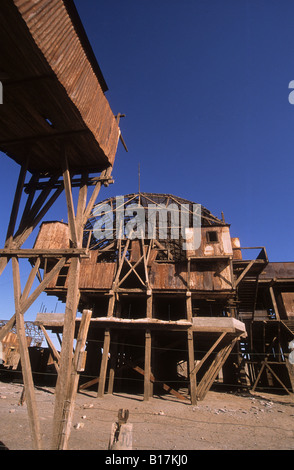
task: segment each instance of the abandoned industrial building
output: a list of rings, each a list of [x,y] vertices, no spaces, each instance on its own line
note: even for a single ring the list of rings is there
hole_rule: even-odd
[[[179,387],[189,388],[192,403],[203,398],[221,371],[223,384],[248,387],[276,386],[291,390],[291,372],[287,367],[288,343],[293,339],[292,296],[294,263],[269,263],[264,246],[242,250],[239,239],[230,237],[230,227],[225,221],[214,216],[205,208],[201,207],[201,241],[198,249],[189,249],[183,237],[175,239],[171,237],[171,210],[166,214],[166,208],[186,207],[192,219],[195,204],[173,195],[138,193],[122,197],[123,207],[131,207],[135,215],[141,207],[146,211],[151,204],[157,206],[158,224],[161,212],[165,212],[166,238],[161,240],[157,224],[154,238],[148,238],[147,229],[141,238],[123,237],[117,239],[116,232],[109,238],[97,239],[94,234],[97,215],[88,219],[84,232],[84,247],[88,249],[88,256],[82,259],[79,284],[80,308],[92,311],[87,348],[88,356],[84,375],[79,386],[83,389],[96,384],[99,396],[117,390],[144,392],[145,400],[151,395],[154,387],[157,393],[166,390],[183,399],[188,398],[178,392]],[[61,222],[44,222],[35,242],[35,249],[68,249],[68,225]],[[47,293],[65,301],[70,266],[66,264],[46,288]],[[62,333],[64,315],[40,313],[36,319],[38,324],[57,333]],[[117,198],[111,198],[97,206],[111,207],[114,221],[122,206],[117,207]],[[40,268],[51,270],[49,258]],[[81,318],[76,318],[76,332]],[[92,212],[97,214],[97,207]]]
[[[168,394],[193,404],[203,399],[213,386],[238,390],[272,389],[278,393],[292,394],[294,390],[294,367],[289,358],[289,344],[294,340],[294,262],[270,262],[265,247],[243,247],[239,238],[231,237],[229,221],[215,216],[198,201],[189,201],[175,194],[134,193],[98,201],[100,189],[112,183],[112,170],[119,141],[127,151],[119,126],[121,114],[114,116],[105,95],[107,87],[72,1],[56,0],[52,8],[45,0],[1,2],[1,51],[2,63],[6,73],[3,82],[6,96],[0,116],[1,135],[0,150],[20,165],[20,172],[4,247],[0,252],[0,275],[11,260],[16,314],[0,323],[0,338],[4,362],[0,367],[0,377],[6,378],[9,371],[21,369],[34,447],[42,448],[34,388],[40,371],[55,386],[56,399],[52,449],[67,449],[76,392],[91,388],[97,391],[97,397],[122,391],[140,395],[146,401],[155,394]],[[24,319],[25,313],[43,291],[65,303],[65,313],[39,312],[29,331]],[[46,213],[64,191],[67,205],[67,222],[56,220],[43,221]],[[22,291],[20,285],[20,258],[28,259],[32,269]],[[38,231],[31,249],[21,247],[36,227]],[[54,345],[48,332],[54,333],[60,342],[60,351]],[[77,209],[73,200],[73,187],[78,190]],[[21,198],[25,198],[23,213],[19,214]],[[39,281],[38,287],[31,293],[35,278]],[[45,360],[32,362],[37,353]],[[87,192],[90,186],[93,190],[87,203]]]

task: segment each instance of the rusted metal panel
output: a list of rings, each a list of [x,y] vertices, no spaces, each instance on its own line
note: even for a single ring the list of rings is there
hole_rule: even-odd
[[[294,279],[294,262],[269,262],[263,272],[260,275],[260,279],[275,279],[273,278],[282,279]]]
[[[231,278],[229,266],[223,262],[221,263],[213,263],[212,265],[194,264],[191,269],[190,276],[190,286],[191,290],[201,290],[211,291],[228,290],[232,288],[231,283]],[[162,290],[187,290],[187,268],[185,264],[176,264],[178,265],[161,263],[160,264],[154,263],[150,271],[149,278],[152,288]]]
[[[294,292],[282,292],[281,295],[282,300],[286,315],[288,319],[294,319]]]
[[[202,257],[223,256],[227,255],[232,256],[233,254],[230,236],[229,230],[229,226],[215,226],[203,227],[202,225],[201,232],[201,242],[199,247],[195,250],[187,250],[187,257]]]
[[[80,278],[80,282],[79,287],[82,289],[111,289],[113,281],[116,265],[115,263],[95,263],[83,262],[83,259],[81,263]]]
[[[139,240],[133,240],[131,243],[131,249],[130,262],[136,263],[140,258],[141,256],[141,245]]]
[[[14,0],[0,2],[0,40],[1,66],[7,77],[3,81],[5,92],[0,119],[1,130],[0,149],[19,163],[23,162],[27,154],[26,144],[34,144],[31,150],[29,171],[61,169],[60,143],[66,143],[69,148],[69,165],[73,169],[87,168],[100,171],[113,163],[120,133],[116,119],[111,110],[100,83],[100,77],[96,75],[89,58],[89,54],[63,0]]]

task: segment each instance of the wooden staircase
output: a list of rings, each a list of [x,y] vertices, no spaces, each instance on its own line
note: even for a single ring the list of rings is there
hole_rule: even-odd
[[[254,315],[255,306],[258,280],[258,276],[257,278],[253,278],[247,281],[241,282],[238,288],[238,301],[239,309],[238,307],[239,318],[241,321],[246,320],[252,320]]]
[[[259,276],[264,269],[268,265],[268,260],[265,248],[263,247],[256,247],[261,250],[259,254],[255,259],[247,260],[242,259],[233,261],[233,266],[235,278],[235,286],[238,296],[238,304],[239,306],[238,311],[240,321],[247,320],[253,320],[256,302]],[[244,248],[247,249],[257,249],[255,248]]]

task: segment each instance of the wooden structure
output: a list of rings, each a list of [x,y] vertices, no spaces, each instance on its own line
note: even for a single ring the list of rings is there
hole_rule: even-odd
[[[75,320],[79,298],[79,275],[82,256],[86,253],[83,244],[83,229],[101,188],[112,182],[111,173],[120,136],[119,116],[114,116],[105,95],[107,87],[72,0],[3,0],[0,5],[0,27],[1,79],[4,98],[1,106],[0,121],[1,130],[0,149],[20,165],[20,172],[7,233],[4,249],[0,250],[0,275],[11,259],[13,271],[15,313],[7,324],[0,331],[1,341],[16,323],[28,411],[34,448],[43,448],[25,331],[24,315],[27,310],[65,265],[70,269],[67,291],[63,340],[58,368],[52,449],[66,448],[69,435],[69,425],[76,387],[76,378],[79,367],[81,350],[72,356]],[[66,249],[57,249],[44,244],[42,249],[21,247],[64,190],[66,196],[68,227]],[[23,290],[20,283],[19,258],[28,258],[33,267]],[[85,311],[78,338],[83,347],[87,332],[89,313]],[[50,270],[41,277],[40,268],[54,260]],[[36,276],[40,282],[37,288],[31,292]],[[87,200],[87,191],[91,185],[93,191]],[[18,213],[24,198],[24,212]],[[78,192],[76,206],[74,190]]]
[[[205,208],[201,207],[201,233],[199,246],[192,250],[179,231],[178,238],[172,236],[172,212],[184,207],[191,217],[195,204],[174,195],[139,193],[117,198],[111,198],[96,205],[85,227],[83,244],[88,250],[88,258],[82,258],[80,276],[80,309],[90,308],[93,312],[88,339],[88,362],[86,366],[86,376],[80,385],[81,390],[98,383],[98,397],[119,389],[142,392],[136,385],[140,374],[144,380],[144,398],[149,399],[153,390],[170,392],[182,400],[183,396],[176,389],[189,380],[190,399],[193,404],[198,399],[203,399],[221,370],[224,382],[232,386],[252,388],[259,386],[274,386],[290,392],[293,379],[287,359],[288,342],[293,338],[293,312],[294,272],[293,263],[269,263],[265,247],[241,248],[239,239],[230,237],[230,228],[223,218],[218,219]],[[68,225],[61,222],[47,222],[41,226],[35,245],[40,250],[44,244],[51,243],[59,249],[66,248]],[[66,264],[47,286],[46,293],[65,301],[70,271]],[[64,321],[63,315],[39,314],[36,323],[55,332],[62,332]],[[150,205],[157,208],[157,222],[165,220],[167,231],[165,238],[161,238],[158,225],[151,239],[147,221]],[[188,365],[183,382],[179,381],[178,367],[182,364]],[[130,224],[136,232],[136,238],[126,236]],[[132,219],[141,209],[145,215],[132,224]],[[108,238],[98,236],[102,225]],[[145,231],[138,239],[139,229]],[[76,332],[80,320],[76,318]],[[160,218],[160,211],[166,216]]]
[[[144,377],[144,399],[149,400],[154,387],[168,391],[183,399],[188,399],[176,390],[181,384],[177,372],[177,365],[184,361],[188,363],[187,379],[189,383],[190,399],[192,403],[204,398],[238,340],[246,335],[245,325],[236,318],[234,304],[236,297],[235,279],[233,273],[233,252],[228,224],[214,216],[203,207],[198,215],[201,222],[198,246],[191,247],[184,235],[191,229],[195,203],[172,195],[139,193],[106,200],[95,206],[84,230],[84,246],[89,250],[88,257],[81,260],[79,284],[80,300],[80,309],[91,309],[93,313],[88,338],[88,357],[85,374],[95,376],[81,388],[98,383],[98,396],[102,397],[106,390],[110,393],[129,380]],[[66,233],[69,227],[61,222],[49,222],[42,225],[35,243],[37,249],[51,242],[60,249],[66,249]],[[57,296],[60,300],[65,301],[69,284],[70,267],[65,264],[62,271],[55,275],[45,289],[47,294]],[[140,211],[143,216],[142,220],[147,221],[150,205],[155,206],[158,217],[154,232],[146,224],[142,236],[138,238],[138,220],[132,226],[132,216]],[[38,314],[37,323],[55,332],[61,332],[64,327],[63,314]],[[189,224],[178,238],[172,237],[173,221],[171,214],[185,210]],[[108,238],[99,238],[98,228],[103,224]],[[46,269],[51,270],[54,260],[48,261]],[[111,212],[112,227],[105,218]],[[137,391],[134,383],[128,390]],[[159,226],[160,219],[164,221],[165,226]],[[80,320],[76,317],[76,332]],[[132,238],[132,230],[136,231],[136,237]],[[152,239],[147,236],[152,232]]]
[[[251,260],[235,260],[235,270],[241,269],[246,272],[237,288],[238,310],[238,316],[246,325],[248,336],[241,346],[242,350],[242,355],[239,362],[240,368],[246,367],[246,372],[251,388],[260,387],[264,389],[281,389],[289,393],[294,392],[293,371],[288,362],[289,350],[288,346],[294,337],[294,262],[283,263],[279,262],[267,262],[261,271],[260,267],[262,262],[260,258],[265,257],[265,252],[262,248],[261,255],[254,267]]]

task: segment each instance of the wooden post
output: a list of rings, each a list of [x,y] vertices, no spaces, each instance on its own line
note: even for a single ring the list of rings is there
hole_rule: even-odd
[[[270,285],[269,289],[273,306],[276,316],[276,319],[279,320],[280,320],[280,317],[278,308],[274,292],[272,285],[271,287]]]
[[[146,317],[148,318],[152,318],[153,314],[153,298],[152,291],[150,290],[147,291],[146,308]]]
[[[109,351],[110,345],[110,331],[111,330],[107,329],[105,331],[104,338],[103,351],[101,364],[100,371],[99,381],[98,392],[97,397],[101,398],[104,394],[105,388],[106,377],[108,362]]]
[[[40,325],[40,328],[43,333],[47,343],[48,347],[50,350],[53,357],[54,365],[55,368],[58,373],[59,368],[58,363],[60,359],[60,355],[56,349],[49,336],[46,330],[43,325]]]
[[[64,427],[64,417],[67,407],[66,401],[70,393],[72,362],[72,356],[75,326],[75,322],[78,305],[79,295],[80,258],[76,257],[71,259],[68,276],[68,286],[65,311],[63,334],[62,346],[60,355],[59,372],[57,380],[55,393],[56,397],[55,401],[52,449],[59,449],[62,441],[62,434]],[[75,217],[71,186],[71,182],[67,159],[65,153],[64,158],[65,165],[63,173],[64,185],[68,210],[69,232],[69,236],[75,248],[81,246],[81,240],[78,240],[78,233],[82,234],[82,231],[78,231]]]
[[[192,322],[192,301],[191,292],[187,291],[189,292],[186,292],[186,316],[188,321]]]
[[[54,415],[53,419],[54,423],[52,449],[55,450],[59,449],[60,436],[62,432],[64,409],[66,406],[66,398],[69,392],[70,379],[72,363],[72,357],[73,345],[75,326],[75,322],[78,304],[80,262],[80,258],[73,258],[71,261],[68,278],[68,287],[66,304],[63,331],[62,346],[60,354],[59,371],[56,384],[55,395],[56,396],[55,403]]]
[[[197,389],[196,378],[195,365],[194,348],[194,344],[193,331],[192,330],[188,330],[187,336],[188,335],[187,341],[188,339],[188,360],[189,372],[190,386],[190,390],[191,404],[193,405],[197,403]]]
[[[13,238],[13,235],[17,219],[20,203],[26,176],[27,173],[28,159],[25,165],[21,166],[19,177],[16,190],[12,209],[8,228],[6,238],[5,247],[9,246]]]
[[[68,396],[66,402],[67,406],[64,411],[64,416],[63,427],[58,448],[62,450],[67,450],[71,427],[73,414],[76,395],[78,386],[79,378],[79,372],[83,371],[85,366],[85,360],[86,354],[84,350],[92,314],[92,310],[84,310],[83,313],[81,323],[79,329],[75,351],[73,359],[70,384]]]
[[[115,293],[114,291],[110,291],[110,295],[108,303],[108,306],[107,317],[112,317],[114,312],[115,302]]]
[[[150,330],[146,330],[145,335],[145,356],[144,377],[144,400],[147,401],[150,399],[151,391],[151,334]]]
[[[108,447],[108,450],[132,450],[132,424],[128,424],[127,422],[129,415],[129,410],[120,409],[118,415],[118,422],[113,423]]]
[[[188,350],[188,364],[189,370],[190,390],[191,404],[196,404],[197,400],[197,389],[196,376],[195,367],[194,344],[194,338],[192,330],[188,330],[187,336]],[[192,322],[192,301],[191,292],[188,291],[186,294],[186,315],[188,321]]]
[[[13,239],[13,235],[17,219],[20,203],[24,185],[27,172],[27,164],[21,167],[17,185],[14,199],[10,217],[9,223],[6,236],[5,247],[9,247]],[[8,262],[8,257],[2,257],[0,260],[0,275],[1,275]]]
[[[115,371],[117,360],[117,355],[118,347],[117,342],[118,338],[117,333],[113,339],[112,346],[110,350],[110,365],[109,376],[108,389],[107,393],[109,394],[113,394],[114,379],[115,375]]]
[[[224,345],[220,351],[217,354],[211,365],[201,380],[198,387],[197,394],[197,400],[203,400],[206,394],[210,388],[221,368],[224,364],[228,356],[232,350],[238,338],[234,338],[229,344]]]
[[[35,397],[33,379],[30,360],[27,343],[23,313],[22,314],[20,302],[21,296],[21,291],[19,267],[19,263],[17,257],[12,257],[13,276],[14,290],[16,325],[20,351],[22,371],[23,378],[27,402],[29,421],[32,437],[33,445],[35,450],[42,450],[42,443],[39,419],[38,414]]]

